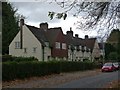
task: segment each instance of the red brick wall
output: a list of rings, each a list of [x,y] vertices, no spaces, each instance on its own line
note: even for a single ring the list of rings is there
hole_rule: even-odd
[[[60,58],[66,57],[67,58],[68,54],[67,46],[66,46],[66,49],[62,49],[62,43],[67,43],[65,42],[65,39],[62,32],[59,32],[59,34],[57,36],[56,40],[54,41],[54,45],[53,46],[51,54],[52,53],[52,57],[59,57]],[[55,46],[55,42],[60,42],[61,48],[59,49],[56,48],[56,46]],[[67,45],[67,44],[66,45]]]

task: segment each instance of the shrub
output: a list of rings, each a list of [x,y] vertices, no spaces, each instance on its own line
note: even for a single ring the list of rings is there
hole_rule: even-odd
[[[24,61],[38,61],[38,59],[34,57],[17,57],[9,55],[3,55],[2,58],[2,62],[13,61],[19,62]]]
[[[38,59],[34,57],[13,57],[13,60],[12,61],[20,62],[23,61],[38,61]]]
[[[17,78],[23,79],[27,77],[38,76],[42,76],[52,74],[54,73],[58,74],[62,72],[68,72],[75,71],[86,70],[93,69],[97,67],[98,66],[94,64],[96,63],[90,62],[85,62],[69,61],[53,61],[45,62],[41,61],[41,62],[36,61],[32,62],[25,61],[23,62],[10,61],[6,62],[3,62],[2,65],[3,66],[2,70],[3,68],[2,72],[3,70],[2,76],[3,80],[2,78],[3,81],[9,80],[13,80]]]
[[[2,55],[2,62],[11,61],[13,60],[11,59],[13,59],[11,55]]]

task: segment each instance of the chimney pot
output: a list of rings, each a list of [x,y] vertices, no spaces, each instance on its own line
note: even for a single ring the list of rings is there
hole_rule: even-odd
[[[78,38],[78,34],[75,34],[75,37]]]
[[[72,39],[73,35],[73,31],[67,31],[67,36],[71,37]]]

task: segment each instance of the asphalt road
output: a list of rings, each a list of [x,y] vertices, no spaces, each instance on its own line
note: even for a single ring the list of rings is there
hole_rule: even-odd
[[[120,72],[116,71],[114,72],[105,72],[95,76],[88,77],[82,78],[78,80],[72,81],[58,86],[52,87],[55,88],[103,88],[105,85],[114,80],[116,80],[120,79],[119,76],[120,78]]]

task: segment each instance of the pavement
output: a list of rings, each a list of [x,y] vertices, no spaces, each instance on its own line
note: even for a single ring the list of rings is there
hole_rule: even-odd
[[[18,80],[6,82],[3,82],[2,85],[3,88],[100,88],[107,84],[108,83],[113,80],[117,80],[118,78],[118,71],[112,72],[110,72],[102,73],[100,69],[97,69],[93,70],[84,71],[70,72],[68,73],[54,74],[41,77],[34,77],[28,78],[24,80]]]
[[[56,86],[53,88],[102,88],[110,82],[115,81],[113,80],[118,80],[118,71],[114,72],[110,72],[102,73],[98,75],[88,77],[82,78],[78,80],[71,81],[71,82]]]

